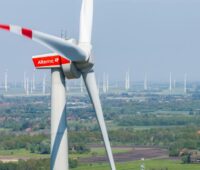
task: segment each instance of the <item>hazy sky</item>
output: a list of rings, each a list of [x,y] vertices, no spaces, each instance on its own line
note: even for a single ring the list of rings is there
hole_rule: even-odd
[[[146,71],[149,79],[159,81],[168,80],[170,70],[174,79],[182,80],[185,72],[187,73],[190,80],[200,80],[200,1],[198,0],[94,0],[95,7],[94,10],[94,26],[92,39],[93,43],[96,64],[95,68],[99,77],[103,72],[107,72],[113,80],[122,80],[127,70],[130,69],[132,80],[142,80]],[[79,38],[79,17],[81,0],[0,0],[0,23],[21,25],[30,28],[60,36],[61,29],[66,29],[69,37]],[[0,80],[1,80],[5,69],[9,69],[9,77],[16,80],[22,80],[24,69],[31,75],[33,67],[31,56],[48,52],[50,51],[34,42],[0,30],[0,48],[1,52],[0,61]],[[37,74],[43,74],[43,71],[37,71]]]

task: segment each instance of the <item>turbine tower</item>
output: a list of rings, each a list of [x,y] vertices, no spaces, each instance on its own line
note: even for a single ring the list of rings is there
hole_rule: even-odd
[[[187,91],[187,74],[185,74],[184,77],[184,92],[186,95]]]
[[[27,77],[26,82],[26,94],[28,97],[29,93],[29,79]]]
[[[26,94],[27,81],[26,83],[27,79],[26,76],[26,72],[24,72],[24,80],[23,81],[24,91]]]
[[[130,88],[130,72],[128,70],[127,79],[127,86],[129,90]]]
[[[5,74],[5,76],[4,79],[5,77],[4,84],[5,91],[7,94],[8,90],[8,74],[6,69]]]
[[[172,76],[170,71],[169,84],[169,89],[171,95],[172,89]]]
[[[29,29],[11,25],[0,25],[0,29],[6,30],[33,40],[47,47],[54,52],[53,54],[34,56],[33,61],[36,68],[51,68],[51,83],[52,87],[51,94],[51,170],[68,170],[68,150],[66,118],[66,113],[65,78],[72,79],[77,79],[82,75],[85,85],[94,108],[101,131],[107,153],[110,163],[111,169],[116,170],[112,152],[109,140],[105,123],[101,104],[98,92],[94,70],[94,60],[92,54],[91,34],[92,32],[93,8],[93,0],[83,0],[82,5],[80,19],[80,35],[78,43],[74,43],[73,39],[69,40],[65,40],[59,37],[54,36]]]
[[[130,88],[130,75],[129,71],[126,72],[125,81],[125,90],[129,90]]]
[[[46,75],[44,73],[42,84],[42,94],[45,95],[46,93]]]
[[[106,78],[106,90],[108,93],[109,89],[109,75],[107,73]]]
[[[147,74],[145,72],[144,85],[144,89],[145,91],[148,90],[147,79]]]
[[[30,92],[32,95],[33,91],[33,80],[31,80],[30,84],[31,82],[30,88]]]
[[[35,68],[33,72],[32,83],[32,90],[34,91],[36,89],[35,86]]]
[[[80,82],[80,88],[82,94],[83,92],[83,79],[81,77]]]
[[[103,93],[106,93],[107,92],[106,81],[106,75],[107,74],[103,73]]]

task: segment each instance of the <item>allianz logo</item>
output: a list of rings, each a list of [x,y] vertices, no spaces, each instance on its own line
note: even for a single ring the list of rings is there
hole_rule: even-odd
[[[38,64],[42,65],[45,64],[58,64],[60,60],[58,57],[54,59],[40,59],[38,62]]]

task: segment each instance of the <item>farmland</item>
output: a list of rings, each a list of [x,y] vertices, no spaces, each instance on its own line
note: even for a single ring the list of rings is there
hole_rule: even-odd
[[[126,170],[131,169],[140,169],[141,158],[145,159],[144,163],[146,168],[150,170],[170,169],[183,170],[199,168],[199,164],[189,164],[183,161],[183,157],[179,155],[182,149],[186,150],[188,155],[192,151],[198,152],[200,147],[200,128],[199,124],[200,118],[200,96],[197,90],[186,95],[180,94],[169,95],[161,92],[157,93],[138,92],[120,93],[111,93],[101,96],[108,131],[118,169]],[[30,166],[44,159],[46,163],[45,168],[49,168],[50,148],[50,96],[5,96],[1,95],[0,100],[0,160],[9,164],[13,162],[15,167],[26,164]],[[105,170],[109,168],[101,135],[92,106],[87,95],[80,96],[74,95],[68,95],[67,113],[67,117],[69,133],[69,147],[70,167],[75,170],[96,169]]]

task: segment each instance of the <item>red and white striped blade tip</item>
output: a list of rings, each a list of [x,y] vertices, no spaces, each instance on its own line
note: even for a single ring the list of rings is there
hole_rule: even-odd
[[[17,26],[11,25],[0,24],[0,29],[1,29],[15,33],[26,37],[32,39],[33,35],[33,31],[30,29],[25,28]]]

